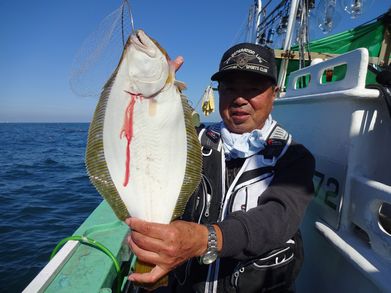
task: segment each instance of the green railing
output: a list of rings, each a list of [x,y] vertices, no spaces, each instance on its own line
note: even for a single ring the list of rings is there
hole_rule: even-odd
[[[63,292],[111,292],[111,289],[116,282],[118,266],[113,258],[114,256],[119,264],[129,260],[130,256],[130,252],[125,240],[129,230],[126,224],[118,220],[107,203],[103,201],[77,230],[73,235],[82,236],[90,240],[93,239],[110,252],[110,256],[95,245],[91,245],[82,240],[73,254],[64,265],[44,292],[54,292],[58,293]]]

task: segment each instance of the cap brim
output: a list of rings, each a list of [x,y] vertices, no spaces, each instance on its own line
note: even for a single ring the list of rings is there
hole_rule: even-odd
[[[223,80],[230,77],[231,76],[236,73],[249,74],[259,76],[261,76],[269,79],[276,84],[276,79],[269,75],[261,72],[256,72],[247,70],[239,69],[229,69],[225,70],[217,72],[211,76],[211,80],[214,81],[218,81]]]
[[[222,76],[224,76],[224,72],[218,71],[220,72],[217,72],[211,76],[211,80],[214,81],[218,81],[222,79]]]

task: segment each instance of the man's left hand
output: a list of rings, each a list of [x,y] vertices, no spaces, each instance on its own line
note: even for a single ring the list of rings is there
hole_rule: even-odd
[[[132,230],[128,237],[128,243],[131,249],[141,261],[155,265],[151,272],[142,274],[138,273],[134,273],[129,276],[129,280],[139,283],[154,283],[167,274],[176,267],[188,259],[193,257],[202,255],[207,250],[208,229],[204,226],[199,224],[177,220],[169,224],[161,224],[148,222],[135,218],[127,218],[126,222]]]

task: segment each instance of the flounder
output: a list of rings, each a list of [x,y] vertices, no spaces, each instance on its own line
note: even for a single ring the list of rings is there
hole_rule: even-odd
[[[117,68],[104,86],[89,129],[86,153],[86,166],[91,182],[110,205],[119,219],[123,220],[129,216],[160,223],[168,223],[182,215],[187,201],[200,182],[202,165],[201,148],[191,118],[192,110],[187,102],[187,98],[181,94],[181,88],[175,80],[175,71],[165,50],[140,29],[129,37]]]

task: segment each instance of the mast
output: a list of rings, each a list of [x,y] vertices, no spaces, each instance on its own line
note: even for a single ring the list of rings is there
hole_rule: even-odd
[[[293,36],[294,32],[294,28],[297,11],[299,4],[299,0],[291,0],[290,12],[289,13],[288,23],[285,41],[284,42],[283,51],[288,52],[290,49]],[[286,76],[289,59],[285,58],[286,59],[282,59],[279,72],[278,80],[277,84],[280,89],[283,89],[283,87],[285,83]]]
[[[260,0],[254,0],[255,8],[255,18],[256,22],[255,26],[254,43],[257,44],[259,43],[258,33],[258,29],[260,25],[260,21],[261,15],[260,16],[262,9],[262,1]]]

